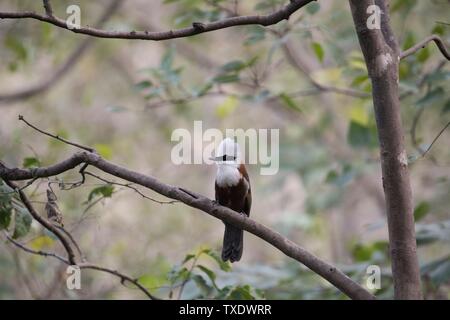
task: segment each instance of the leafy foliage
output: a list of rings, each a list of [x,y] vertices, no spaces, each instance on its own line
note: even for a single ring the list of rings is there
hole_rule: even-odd
[[[110,198],[112,195],[114,191],[114,186],[111,184],[105,184],[105,185],[97,187],[91,190],[88,196],[88,201],[87,199],[88,204],[90,202],[96,197],[100,196],[104,198]]]
[[[221,285],[218,281],[218,272],[225,273],[231,272],[231,265],[227,262],[222,261],[217,252],[207,247],[202,247],[192,253],[187,254],[179,265],[176,265],[169,270],[164,277],[158,276],[146,276],[139,279],[142,283],[155,285],[156,284],[160,287],[159,292],[167,292],[169,298],[196,299],[262,299],[264,296],[261,290],[256,289],[249,285]],[[168,293],[165,288],[168,287]]]
[[[30,230],[32,218],[29,212],[21,203],[14,191],[1,180],[0,181],[0,230],[4,229],[8,230],[13,221],[13,238],[16,239],[27,235]]]

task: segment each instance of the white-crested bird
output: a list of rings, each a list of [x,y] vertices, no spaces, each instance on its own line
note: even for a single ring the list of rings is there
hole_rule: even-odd
[[[251,194],[251,190],[249,177],[245,167],[241,160],[238,144],[228,137],[221,142],[216,151],[214,158],[210,158],[217,164],[217,171],[215,183],[215,198],[219,205],[225,206],[235,211],[249,216],[252,201]],[[223,261],[235,262],[241,260],[243,249],[243,230],[225,222],[225,228],[222,252],[221,256]]]

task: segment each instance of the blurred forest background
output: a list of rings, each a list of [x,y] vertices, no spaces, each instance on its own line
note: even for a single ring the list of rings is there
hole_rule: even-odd
[[[280,128],[280,171],[274,176],[260,176],[258,164],[249,166],[253,197],[252,217],[276,230],[317,255],[332,262],[361,283],[365,283],[367,265],[380,265],[382,272],[382,288],[373,292],[380,298],[392,298],[393,292],[387,243],[387,230],[378,147],[370,84],[347,2],[328,0],[310,4],[287,20],[267,28],[256,26],[230,28],[188,38],[159,42],[132,40],[94,39],[33,20],[0,20],[0,159],[12,167],[46,166],[66,158],[77,150],[40,134],[18,120],[19,113],[39,127],[85,145],[94,146],[106,159],[137,171],[155,176],[163,182],[184,187],[213,198],[216,167],[205,165],[173,165],[170,160],[172,130],[179,128],[193,129],[194,120],[202,120],[204,128]],[[319,277],[259,239],[246,233],[243,260],[231,266],[216,259],[222,244],[223,222],[181,204],[159,204],[144,198],[132,190],[89,178],[82,187],[65,191],[54,187],[66,226],[78,240],[89,260],[132,275],[157,295],[177,299],[183,283],[181,298],[215,297],[220,298],[345,299],[344,295]],[[450,298],[450,129],[444,132],[426,155],[421,156],[450,118],[450,68],[433,44],[400,62],[400,82],[402,113],[413,187],[418,248],[425,299],[446,299]],[[111,275],[83,270],[82,290],[68,290],[65,285],[66,266],[55,260],[29,254],[13,246],[2,236],[0,251],[0,299],[56,298],[69,299],[141,299],[143,294],[131,286],[125,287]],[[234,14],[269,13],[286,2],[278,0],[232,1],[169,0],[163,1],[124,0],[102,27],[109,30],[166,30],[190,25],[195,21],[212,21]],[[448,41],[450,33],[448,22],[449,1],[392,0],[391,5],[392,25],[402,48],[408,48],[433,32]],[[17,221],[8,225],[11,232],[16,224],[23,228],[15,234],[19,241],[37,250],[62,252],[58,242],[38,224]],[[65,18],[67,5],[76,4],[81,7],[81,25],[95,25],[111,1],[62,1],[53,1],[55,14]],[[0,11],[43,10],[41,0],[0,0]],[[37,208],[43,213],[47,180],[42,178],[26,189]],[[57,178],[64,182],[77,181],[79,174],[74,170]],[[144,194],[160,200],[165,199],[149,190],[140,189]],[[46,88],[29,93],[22,90],[41,85]],[[351,88],[351,92],[334,92],[343,88]],[[120,181],[101,173],[107,179]]]

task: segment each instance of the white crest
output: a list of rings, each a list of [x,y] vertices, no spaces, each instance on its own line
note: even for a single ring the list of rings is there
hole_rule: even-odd
[[[240,155],[239,146],[233,139],[229,138],[225,138],[219,145],[217,149],[216,150],[216,158],[218,157],[222,157],[225,155],[231,157],[236,157],[236,160],[240,158]]]
[[[230,138],[225,138],[220,144],[216,150],[215,156],[215,160],[218,167],[216,179],[218,185],[222,187],[229,186],[233,186],[238,184],[241,177],[241,175],[238,169],[240,164],[240,156],[239,145]],[[226,160],[223,159],[224,155]]]

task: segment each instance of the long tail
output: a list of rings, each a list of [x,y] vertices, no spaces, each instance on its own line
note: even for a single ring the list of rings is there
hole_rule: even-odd
[[[240,261],[243,251],[243,230],[235,227],[229,224],[225,223],[225,228],[223,244],[222,253],[222,260],[225,261],[230,260],[230,262]]]

